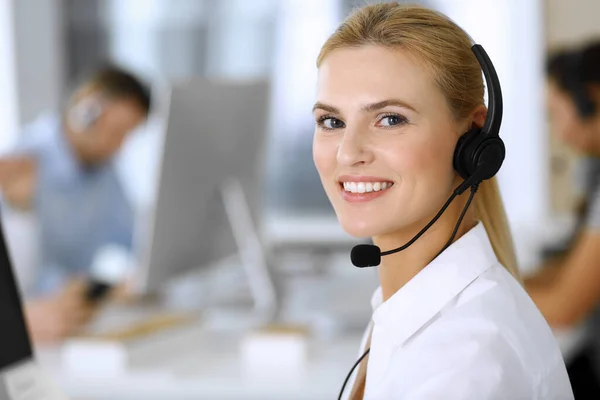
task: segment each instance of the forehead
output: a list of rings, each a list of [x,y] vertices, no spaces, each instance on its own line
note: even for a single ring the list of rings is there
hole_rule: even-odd
[[[434,106],[445,106],[445,99],[437,87],[435,80],[424,65],[408,52],[400,49],[390,49],[379,46],[363,46],[356,48],[344,48],[335,50],[326,56],[319,69],[317,95],[319,101],[327,102],[333,105],[347,104],[353,100],[360,102],[375,102],[390,98],[398,98],[407,102],[417,109],[424,109],[427,105]]]

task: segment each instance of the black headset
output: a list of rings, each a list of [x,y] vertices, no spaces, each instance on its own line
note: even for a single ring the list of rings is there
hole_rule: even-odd
[[[505,158],[505,145],[499,134],[503,111],[502,95],[499,81],[494,67],[486,52],[481,45],[476,44],[471,47],[482,68],[487,83],[488,99],[488,110],[483,128],[472,128],[460,137],[456,146],[453,161],[454,168],[465,181],[461,193],[469,187],[491,178],[497,174],[501,167]]]
[[[456,225],[451,237],[439,254],[452,243],[461,222],[467,210],[480,183],[495,176],[500,169],[505,158],[505,145],[499,134],[503,111],[502,95],[499,81],[494,67],[486,52],[481,45],[475,44],[472,49],[483,71],[487,85],[488,97],[488,110],[484,126],[470,129],[459,138],[455,150],[453,160],[453,166],[464,180],[456,189],[435,217],[430,221],[428,225],[407,243],[401,247],[383,252],[376,245],[362,244],[354,247],[351,254],[351,258],[354,265],[361,268],[379,265],[381,256],[404,250],[417,240],[426,230],[430,228],[446,209],[454,198],[471,188],[471,194]],[[370,347],[355,363],[346,377],[340,392],[338,399],[342,397],[346,385],[354,370],[370,352]]]
[[[585,49],[574,52],[566,58],[566,69],[563,83],[565,87],[570,94],[580,116],[585,119],[595,115],[596,111],[596,105],[589,95],[583,76],[584,71],[583,64],[584,53]]]

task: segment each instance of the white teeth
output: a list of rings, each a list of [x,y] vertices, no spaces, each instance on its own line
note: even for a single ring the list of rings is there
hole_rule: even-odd
[[[343,187],[345,191],[353,193],[364,193],[375,192],[386,189],[394,185],[390,182],[343,182]]]

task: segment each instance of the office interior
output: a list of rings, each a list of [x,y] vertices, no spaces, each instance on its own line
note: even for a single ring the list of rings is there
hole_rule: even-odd
[[[36,345],[36,357],[69,398],[102,400],[167,399],[318,399],[334,398],[347,372],[356,359],[363,331],[371,315],[370,297],[379,283],[376,269],[355,269],[348,256],[352,247],[366,239],[349,237],[339,226],[312,162],[313,106],[316,86],[316,59],[320,46],[353,7],[375,1],[341,0],[8,0],[0,2],[0,151],[8,151],[26,126],[44,113],[59,111],[79,77],[108,60],[132,71],[150,83],[158,104],[147,121],[133,132],[115,157],[124,187],[142,222],[156,215],[165,151],[169,125],[159,107],[165,88],[202,78],[231,82],[268,81],[268,95],[262,100],[266,116],[262,178],[225,191],[215,183],[211,206],[220,204],[212,222],[203,225],[192,240],[214,240],[213,232],[220,231],[231,255],[199,257],[197,266],[166,274],[140,295],[104,306],[82,334],[51,345]],[[578,156],[558,143],[550,136],[545,101],[545,57],[550,50],[600,37],[600,3],[595,0],[420,0],[422,4],[445,12],[486,48],[498,71],[504,96],[504,116],[501,133],[507,147],[506,161],[498,177],[514,239],[520,268],[527,273],[540,264],[540,247],[565,239],[573,225],[578,193],[574,173]],[[33,213],[3,210],[3,225],[20,285],[25,285],[39,266],[38,242],[39,222]],[[555,332],[566,357],[578,342],[577,331]],[[244,226],[238,225],[240,207],[259,218]],[[235,196],[237,187],[247,196],[258,196],[258,205]],[[197,212],[192,204],[183,211],[191,216]],[[206,149],[199,148],[198,157],[206,156]],[[242,148],[232,158],[244,158]],[[189,168],[199,168],[192,156]],[[189,126],[201,133],[203,126]],[[218,97],[219,90],[207,91]]]

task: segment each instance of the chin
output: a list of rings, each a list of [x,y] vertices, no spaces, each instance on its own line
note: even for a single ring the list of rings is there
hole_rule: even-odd
[[[370,238],[379,235],[384,229],[383,223],[367,219],[360,219],[349,217],[340,217],[338,214],[338,220],[344,231],[351,236],[362,239],[363,238]]]

